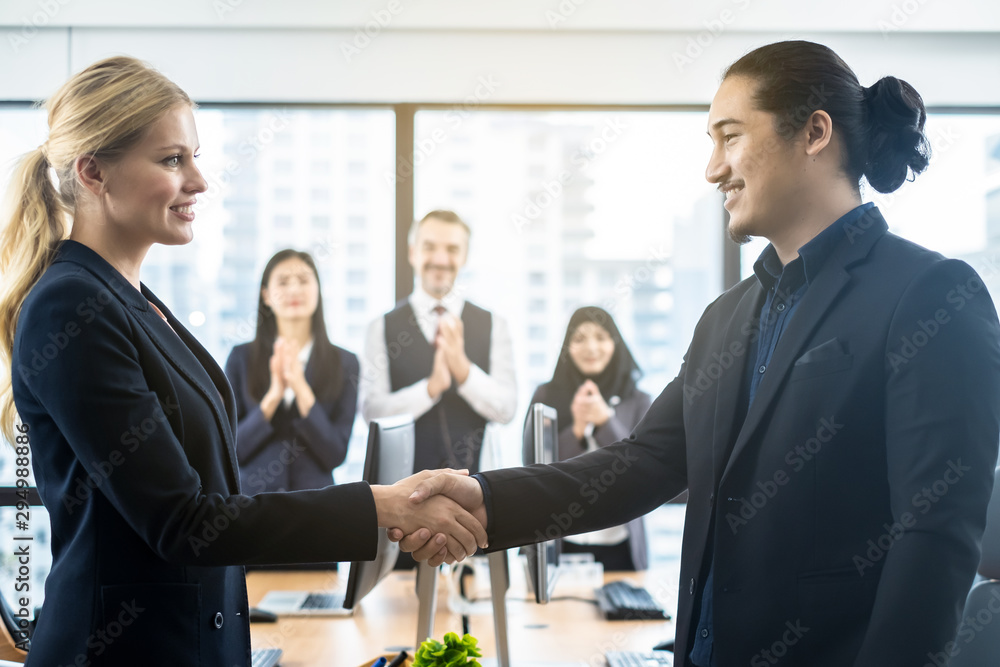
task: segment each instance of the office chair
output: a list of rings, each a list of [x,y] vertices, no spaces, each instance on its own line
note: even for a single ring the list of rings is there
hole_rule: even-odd
[[[982,541],[982,555],[978,572],[985,579],[975,584],[968,595],[962,617],[973,619],[973,623],[962,622],[955,644],[949,667],[981,667],[995,664],[1000,653],[1000,618],[994,619],[1000,612],[1000,467],[995,474],[994,490],[988,508],[986,529]],[[945,647],[941,647],[942,654]]]
[[[23,664],[28,654],[17,647],[15,638],[20,630],[18,621],[3,595],[0,594],[0,630],[0,665],[6,664],[5,661],[12,661],[18,664]]]

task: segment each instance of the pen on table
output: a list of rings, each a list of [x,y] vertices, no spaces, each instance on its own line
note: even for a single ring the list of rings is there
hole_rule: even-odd
[[[387,660],[384,656],[381,656],[375,661],[371,667],[385,667]]]
[[[407,652],[404,650],[399,653],[386,667],[401,667],[405,661],[408,656]]]

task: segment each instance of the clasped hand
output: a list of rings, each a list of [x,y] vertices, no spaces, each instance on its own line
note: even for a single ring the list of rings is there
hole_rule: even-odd
[[[402,551],[411,552],[416,561],[426,561],[432,566],[459,561],[475,552],[476,547],[487,547],[486,524],[487,520],[482,491],[479,482],[468,476],[468,471],[445,469],[420,472],[391,486],[372,486],[375,495],[379,526],[388,528],[389,539],[399,543]]]

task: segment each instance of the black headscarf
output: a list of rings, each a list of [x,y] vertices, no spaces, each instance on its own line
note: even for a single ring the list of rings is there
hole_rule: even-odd
[[[557,410],[560,429],[573,424],[570,408],[574,395],[585,380],[590,379],[596,384],[607,403],[614,395],[625,401],[636,391],[636,383],[642,374],[611,315],[603,309],[595,306],[588,306],[577,309],[570,319],[557,363],[546,393],[546,402]],[[608,332],[614,342],[614,351],[608,364],[601,373],[593,377],[584,375],[570,357],[569,348],[572,337],[580,325],[589,322],[593,322]]]

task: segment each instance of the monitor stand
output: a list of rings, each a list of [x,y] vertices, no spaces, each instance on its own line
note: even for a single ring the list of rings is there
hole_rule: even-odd
[[[490,573],[490,582],[495,634],[496,658],[478,659],[484,667],[511,667],[506,606],[506,594],[509,588],[508,552],[504,551],[487,554]],[[422,562],[417,565],[416,582],[419,604],[416,647],[426,639],[433,636],[434,620],[437,601],[438,568],[431,567]],[[514,667],[576,667],[580,662],[544,662],[519,660]]]
[[[497,656],[497,667],[510,667],[507,621],[505,598],[509,585],[507,551],[500,551],[487,555],[489,566]],[[419,602],[416,647],[433,635],[434,621],[437,599],[438,568],[432,567],[423,562],[417,565],[416,584]]]

